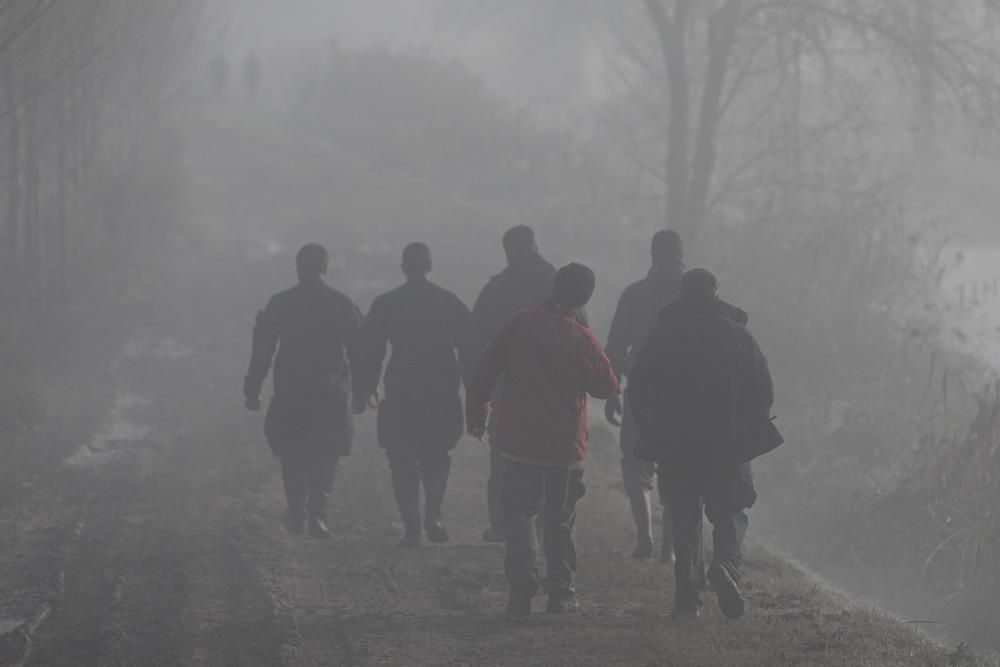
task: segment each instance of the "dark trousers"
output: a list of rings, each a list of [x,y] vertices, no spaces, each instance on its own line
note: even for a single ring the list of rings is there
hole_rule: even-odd
[[[487,501],[490,529],[495,532],[504,532],[504,506],[502,492],[506,460],[497,450],[490,448],[489,474],[487,484]]]
[[[334,451],[311,451],[290,448],[280,456],[284,489],[290,513],[297,517],[313,517],[325,520],[329,501],[331,496],[339,457]]]
[[[577,568],[577,558],[573,535],[577,502],[584,496],[583,471],[579,465],[561,466],[540,466],[504,459],[503,488],[504,526],[506,535],[505,572],[511,591],[532,595],[538,590],[539,580],[537,562],[538,543],[534,524],[535,517],[541,513],[544,527],[544,549],[547,567],[546,578],[546,592],[550,595],[571,595]]]
[[[673,521],[675,561],[675,601],[678,606],[689,607],[701,605],[701,593],[706,589],[706,572],[703,541],[703,524],[706,514],[713,527],[713,545],[712,564],[722,566],[738,583],[742,562],[742,547],[748,526],[748,516],[744,509],[746,504],[733,501],[734,495],[729,487],[681,479],[666,480],[660,476],[661,494],[668,502]]]
[[[419,535],[421,526],[420,505],[420,488],[423,484],[425,500],[424,520],[428,523],[440,520],[442,516],[442,507],[451,466],[451,457],[449,452],[439,447],[398,446],[386,451],[390,467],[394,493],[406,534],[411,535]]]

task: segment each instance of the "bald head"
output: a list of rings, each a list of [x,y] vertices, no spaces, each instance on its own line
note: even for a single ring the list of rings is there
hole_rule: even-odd
[[[680,261],[683,260],[683,245],[679,233],[673,230],[660,230],[653,235],[651,246],[651,250],[652,260],[654,265]]]
[[[406,246],[403,251],[401,267],[403,272],[408,278],[421,277],[426,276],[432,269],[432,261],[430,248],[426,244],[419,242],[414,242]]]
[[[315,280],[320,278],[327,273],[329,266],[329,254],[325,247],[317,243],[310,243],[303,246],[298,252],[296,256],[296,267],[300,280]]]
[[[508,263],[513,263],[524,260],[538,254],[538,249],[534,232],[532,228],[525,225],[518,225],[508,230],[503,237],[503,244]]]

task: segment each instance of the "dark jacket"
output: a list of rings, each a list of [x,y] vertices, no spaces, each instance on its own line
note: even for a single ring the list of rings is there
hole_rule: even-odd
[[[392,345],[392,355],[385,372],[385,398],[379,409],[378,434],[380,445],[386,448],[420,445],[452,449],[463,433],[464,421],[459,393],[461,380],[460,367],[456,352],[462,350],[469,333],[470,312],[456,295],[426,280],[410,281],[374,300],[364,327],[364,359],[358,385],[368,396],[377,390],[388,343]]]
[[[607,340],[606,352],[618,377],[629,375],[629,370],[646,338],[657,324],[660,311],[679,297],[680,283],[685,271],[684,263],[679,260],[671,264],[653,267],[645,278],[629,285],[621,295],[616,308]]]
[[[361,313],[349,298],[321,281],[302,283],[271,298],[264,310],[258,313],[253,333],[252,359],[244,383],[244,396],[257,398],[273,363],[274,396],[271,401],[265,423],[265,431],[273,451],[280,455],[291,447],[332,447],[342,454],[350,452],[353,428],[349,407],[351,370],[359,366],[361,354]]]
[[[678,474],[699,477],[743,464],[782,443],[769,415],[773,400],[773,386],[766,359],[749,329],[722,313],[730,311],[716,303],[693,304],[680,300],[663,310],[660,323],[647,340],[633,366],[629,384],[628,397],[640,431],[640,441],[635,454],[640,458],[661,463]]]
[[[717,314],[743,326],[747,326],[749,321],[749,314],[741,308],[720,299],[716,299],[707,306]],[[680,301],[673,301],[665,306],[659,313],[657,324],[660,324],[669,320],[680,306]]]
[[[481,291],[472,309],[472,325],[465,355],[467,365],[465,369],[466,377],[470,375],[489,344],[497,335],[510,318],[517,313],[537,306],[550,297],[556,271],[555,267],[536,253],[527,259],[509,265],[504,271],[490,279]]]
[[[587,454],[587,394],[604,400],[618,391],[618,384],[606,355],[588,328],[582,324],[577,313],[565,314],[548,303],[531,310],[521,312],[511,318],[483,355],[467,388],[467,418],[471,426],[484,426],[496,383],[503,373],[505,384],[503,396],[494,406],[498,413],[497,430],[492,445],[506,457],[521,462],[540,465],[568,465],[584,460]]]

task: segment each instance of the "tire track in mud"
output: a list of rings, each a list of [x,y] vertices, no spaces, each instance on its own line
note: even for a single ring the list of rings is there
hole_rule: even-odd
[[[108,630],[105,623],[115,605],[115,581],[114,553],[109,547],[117,542],[126,502],[134,498],[134,490],[121,485],[111,488],[104,488],[100,494],[92,494],[81,519],[81,532],[70,552],[68,561],[57,576],[62,580],[53,612],[47,623],[41,625],[31,637],[32,651],[25,664],[33,666],[98,663]]]
[[[21,560],[20,569],[58,572],[56,579],[65,585],[53,585],[34,615],[25,614],[21,605],[18,620],[28,617],[17,630],[0,638],[0,664],[55,665],[99,664],[104,665],[277,665],[287,640],[281,631],[281,610],[238,547],[233,508],[269,476],[252,450],[241,445],[248,440],[238,420],[220,420],[214,400],[215,384],[222,375],[214,355],[198,355],[164,339],[154,345],[145,342],[129,347],[114,371],[120,386],[103,427],[71,457],[38,494],[37,504],[26,508],[25,515],[41,514],[51,506],[58,516],[75,514],[82,529],[75,541],[61,528],[49,528],[43,535],[60,557],[44,555],[45,540],[26,538],[11,557]]]

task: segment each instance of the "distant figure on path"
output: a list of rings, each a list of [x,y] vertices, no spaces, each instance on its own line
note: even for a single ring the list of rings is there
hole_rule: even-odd
[[[569,264],[556,274],[552,297],[542,305],[517,314],[506,323],[484,353],[468,385],[466,415],[470,434],[481,439],[486,432],[491,401],[496,415],[492,446],[503,472],[502,498],[506,541],[505,573],[511,591],[506,613],[515,617],[531,614],[531,601],[540,584],[537,567],[537,538],[532,524],[540,511],[544,519],[544,549],[547,568],[545,583],[548,613],[570,612],[580,608],[574,588],[577,560],[573,534],[577,503],[585,493],[582,464],[587,454],[587,395],[604,400],[618,391],[618,383],[607,356],[590,331],[581,321],[579,311],[590,299],[596,282],[592,270],[579,264]],[[506,386],[498,402],[493,393],[502,374]]]
[[[718,279],[705,269],[694,269],[683,275],[680,300],[664,309],[659,326],[651,333],[632,366],[627,395],[641,434],[636,454],[640,459],[657,462],[660,490],[673,516],[676,585],[675,614],[698,616],[706,583],[702,538],[703,514],[713,523],[713,558],[707,572],[724,614],[731,619],[744,615],[745,601],[739,584],[742,561],[742,546],[749,522],[746,510],[757,500],[749,461],[781,444],[782,440],[769,415],[773,400],[773,385],[766,360],[751,332],[733,318],[743,312],[718,300]]]
[[[364,329],[364,357],[358,385],[371,406],[378,406],[378,439],[388,458],[395,497],[403,523],[404,533],[400,546],[411,548],[421,546],[420,486],[422,482],[425,496],[423,528],[432,543],[446,543],[450,538],[442,520],[442,507],[451,465],[450,452],[462,437],[464,418],[460,396],[461,374],[457,353],[464,348],[470,325],[470,311],[456,295],[432,283],[428,278],[432,265],[430,248],[422,243],[413,243],[404,248],[401,267],[406,279],[406,284],[374,299]],[[392,346],[392,355],[385,373],[385,399],[379,403],[378,388],[388,344]]]
[[[511,228],[503,235],[503,245],[508,265],[505,270],[490,280],[482,289],[472,309],[472,326],[470,342],[465,356],[467,360],[466,375],[470,372],[490,343],[509,319],[516,313],[536,307],[551,295],[556,268],[540,255],[533,230],[524,225]],[[504,515],[501,494],[504,465],[494,449],[491,454],[487,494],[489,526],[483,533],[483,540],[489,542],[504,542]],[[492,441],[496,432],[496,421],[493,417],[488,424],[488,436]],[[503,391],[503,380],[496,385],[494,397],[498,402]]]
[[[682,241],[678,233],[671,230],[661,230],[653,236],[651,247],[652,265],[646,277],[628,286],[619,299],[607,340],[606,352],[619,379],[629,376],[631,367],[646,338],[655,327],[661,310],[679,297],[681,280],[685,272]],[[635,455],[639,434],[629,403],[616,394],[607,400],[605,410],[606,419],[614,426],[620,426],[621,465],[623,480],[637,532],[637,542],[631,557],[639,559],[650,559],[653,554],[653,537],[651,515],[651,494],[656,473],[655,463],[638,459]],[[663,508],[661,562],[674,562],[671,514],[668,509]]]
[[[360,366],[362,314],[350,299],[324,282],[329,265],[329,257],[325,247],[309,243],[298,252],[296,262],[299,281],[296,286],[272,297],[264,310],[258,313],[253,333],[252,359],[244,383],[245,406],[254,412],[261,408],[260,391],[274,361],[274,391],[265,420],[265,432],[271,449],[281,462],[283,482],[288,506],[283,522],[288,531],[299,536],[307,530],[315,538],[331,537],[325,519],[339,457],[350,454],[353,432],[353,419],[349,408],[351,374]],[[364,395],[355,389],[353,407],[357,415],[365,410]]]

